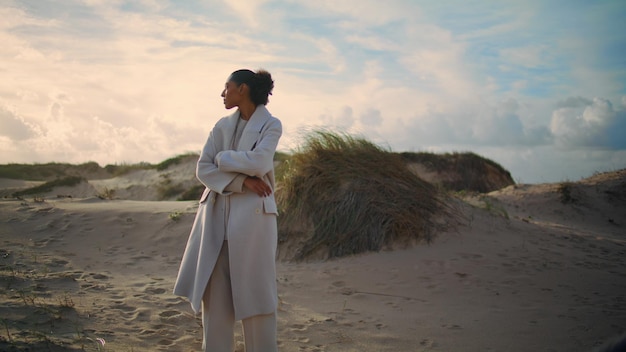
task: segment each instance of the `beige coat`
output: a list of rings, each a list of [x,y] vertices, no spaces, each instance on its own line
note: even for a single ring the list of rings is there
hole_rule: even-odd
[[[174,290],[175,294],[187,297],[196,313],[200,312],[202,297],[214,267],[224,239],[228,238],[233,299],[236,321],[255,315],[273,313],[277,307],[275,260],[277,241],[276,206],[274,195],[263,198],[248,190],[230,191],[231,183],[241,174],[263,178],[274,189],[273,157],[282,131],[281,122],[270,114],[264,105],[259,105],[245,126],[236,150],[229,150],[239,115],[239,111],[218,121],[209,136],[200,156],[197,166],[197,177],[206,187],[201,200],[182,260]]]

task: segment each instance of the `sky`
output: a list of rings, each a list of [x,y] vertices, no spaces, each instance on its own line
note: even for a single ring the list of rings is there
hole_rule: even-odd
[[[321,128],[361,136],[389,150],[399,152],[473,152],[502,164],[518,183],[576,181],[600,172],[626,168],[626,3],[622,0],[429,1],[415,0],[315,0],[198,0],[194,1],[154,0],[1,0],[0,9],[0,163],[96,162],[100,165],[143,162],[157,163],[182,153],[199,152],[215,122],[233,111],[225,110],[220,95],[229,73],[241,68],[269,70],[276,84],[267,108],[284,123],[279,151],[295,152],[308,132]]]

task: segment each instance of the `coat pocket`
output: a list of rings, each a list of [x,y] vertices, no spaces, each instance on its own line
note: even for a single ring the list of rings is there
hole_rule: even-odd
[[[210,193],[210,189],[206,187],[201,197],[199,202],[200,204],[204,203],[208,200]]]
[[[273,214],[278,214],[277,207],[274,197],[264,197],[263,200],[264,213]]]

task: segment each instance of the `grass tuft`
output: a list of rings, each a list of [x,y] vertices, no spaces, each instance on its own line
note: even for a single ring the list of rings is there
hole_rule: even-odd
[[[296,252],[291,260],[302,260],[314,257],[333,258],[369,251],[378,251],[399,242],[410,243],[423,240],[430,243],[438,229],[446,228],[447,222],[440,222],[441,218],[454,220],[453,211],[445,201],[445,195],[439,192],[436,187],[424,181],[408,170],[404,160],[397,154],[386,150],[362,138],[320,130],[312,132],[306,137],[304,145],[288,159],[281,163],[277,172],[279,187],[276,194],[280,212],[279,223],[279,244],[283,249],[294,248]]]
[[[573,204],[578,202],[579,200],[578,198],[574,196],[574,190],[573,192],[574,187],[574,183],[570,182],[563,182],[558,185],[558,187],[557,191],[560,195],[560,199],[561,203],[566,204]]]

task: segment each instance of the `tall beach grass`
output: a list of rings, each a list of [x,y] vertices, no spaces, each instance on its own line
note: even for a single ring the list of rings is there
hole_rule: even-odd
[[[438,231],[457,223],[456,212],[439,189],[410,172],[404,160],[397,154],[384,149],[362,138],[321,130],[308,134],[302,146],[287,159],[280,164],[277,171],[279,187],[276,194],[279,206],[279,256],[286,260],[323,259],[379,250],[401,243],[430,242]]]

